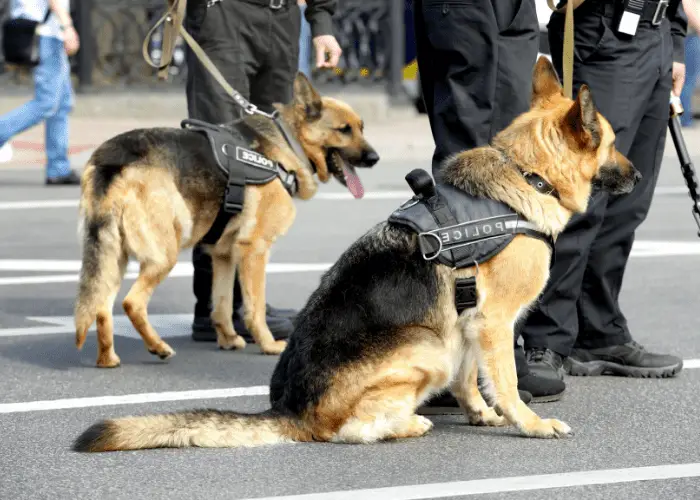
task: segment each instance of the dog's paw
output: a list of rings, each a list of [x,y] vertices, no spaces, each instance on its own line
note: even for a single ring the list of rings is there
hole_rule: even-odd
[[[477,426],[489,426],[498,427],[505,426],[507,422],[505,417],[497,414],[494,408],[488,408],[478,413],[469,413],[467,416],[470,425]]]
[[[223,350],[237,350],[244,349],[247,344],[245,340],[239,335],[232,337],[227,337],[220,335],[217,341],[219,348]]]
[[[175,356],[176,352],[165,342],[161,342],[153,349],[149,349],[149,353],[158,356],[162,360],[166,360],[174,356]]]
[[[544,419],[539,421],[534,425],[523,429],[523,431],[528,437],[545,438],[559,438],[568,437],[573,435],[571,428],[564,422],[554,419]]]
[[[261,351],[265,354],[272,355],[276,355],[282,353],[287,346],[287,342],[283,340],[279,340],[272,343],[261,346]]]
[[[119,356],[112,351],[105,354],[99,355],[95,365],[99,368],[115,368],[120,366],[121,362]]]

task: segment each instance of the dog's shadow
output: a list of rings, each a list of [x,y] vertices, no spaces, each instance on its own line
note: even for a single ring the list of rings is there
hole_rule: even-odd
[[[140,378],[159,379],[164,376],[164,381],[178,379],[207,381],[218,386],[266,385],[278,357],[263,355],[255,344],[248,344],[243,351],[225,351],[218,349],[216,342],[194,342],[188,334],[164,339],[177,353],[170,360],[162,360],[148,352],[140,339],[115,335],[114,340],[115,349],[121,360],[121,366],[109,369],[96,367],[97,345],[94,331],[90,333],[81,351],[77,351],[73,334],[45,335],[21,338],[21,342],[6,343],[0,351],[0,357],[15,363],[19,362],[55,372],[57,377],[66,377],[66,382],[87,371],[92,371],[91,378],[97,377],[105,381],[116,376]]]

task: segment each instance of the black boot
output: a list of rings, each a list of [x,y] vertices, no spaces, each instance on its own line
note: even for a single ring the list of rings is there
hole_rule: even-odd
[[[596,376],[608,374],[642,378],[660,378],[673,377],[682,370],[683,362],[681,358],[674,356],[649,352],[641,345],[633,340],[625,344],[600,348],[586,349],[577,347],[573,349],[570,355],[564,362],[564,366],[568,374],[576,376]]]
[[[528,366],[530,372],[540,377],[563,381],[565,373],[563,365],[563,357],[557,353],[545,348],[531,348],[526,350],[526,358]]]

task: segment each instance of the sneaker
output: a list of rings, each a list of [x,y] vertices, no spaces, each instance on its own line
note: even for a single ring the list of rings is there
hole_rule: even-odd
[[[563,366],[563,357],[556,353],[548,349],[536,348],[531,349],[527,349],[525,353],[529,371],[538,376],[538,377],[563,380],[565,374],[565,370]]]
[[[192,340],[202,342],[216,342],[217,338],[216,331],[209,316],[203,317],[199,317],[195,316],[192,326]],[[292,321],[293,317],[274,316],[266,313],[266,322],[269,329],[273,336],[277,340],[283,340],[288,339],[294,328]],[[236,332],[239,335],[248,343],[255,343],[254,338],[246,326],[240,310],[233,312],[233,325]],[[279,314],[280,311],[284,312],[286,310],[273,309],[268,307],[268,311],[271,309]]]
[[[80,185],[81,180],[80,175],[75,172],[71,170],[67,175],[59,176],[56,177],[46,178],[46,185]]]
[[[532,394],[532,403],[543,403],[552,402],[560,400],[566,388],[565,384],[561,379],[554,378],[543,377],[531,372],[526,375],[518,379],[518,389],[526,391]]]
[[[660,378],[673,377],[681,371],[683,366],[683,360],[675,356],[648,352],[642,345],[634,341],[625,344],[600,348],[590,349],[574,348],[564,364],[567,373],[573,376],[586,376],[617,375],[641,378]]]
[[[6,142],[0,149],[0,163],[5,163],[11,161],[13,157],[13,149],[10,142]]]
[[[422,415],[439,415],[462,414],[463,412],[457,400],[448,390],[444,392],[434,396],[417,409],[415,413]],[[532,395],[528,391],[518,390],[520,398],[525,404],[529,404],[532,399]]]

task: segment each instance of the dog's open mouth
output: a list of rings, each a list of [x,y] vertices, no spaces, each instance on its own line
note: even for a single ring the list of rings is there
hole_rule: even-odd
[[[354,198],[359,199],[364,196],[364,188],[360,179],[355,170],[355,167],[348,162],[338,150],[332,149],[328,151],[326,160],[329,170],[340,183],[347,187]]]

